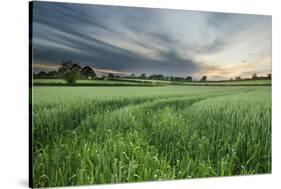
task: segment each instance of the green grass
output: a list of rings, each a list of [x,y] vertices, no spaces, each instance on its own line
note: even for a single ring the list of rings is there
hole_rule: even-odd
[[[115,80],[123,81],[134,82],[139,82],[148,83],[146,82],[151,83],[164,83],[168,84],[172,82],[171,81],[165,80],[160,80],[148,79],[144,79],[128,78],[116,78]]]
[[[271,84],[271,80],[267,79],[262,79],[260,80],[245,80],[235,81],[237,80],[229,81],[217,81],[199,82],[190,82],[174,83],[177,84],[194,85],[202,85],[219,86],[270,86]]]
[[[271,80],[252,80],[230,81],[219,81],[197,82],[189,82],[175,81],[169,82],[171,81],[157,80],[141,79],[119,78],[113,78],[115,79],[99,80],[79,80],[74,84],[71,85],[76,86],[154,86],[175,85],[191,85],[198,86],[196,85],[203,86],[271,86]],[[65,80],[59,79],[34,79],[32,83],[36,86],[66,86],[68,85]]]
[[[33,87],[33,127],[32,131],[33,143],[33,187],[95,184],[190,178],[267,173],[271,173],[271,86],[241,86],[237,87],[207,86],[166,86],[162,87]]]
[[[119,79],[115,78],[117,79],[98,80],[79,80],[74,84],[69,85],[72,86],[162,86],[167,83],[166,82],[158,81],[149,80],[151,81],[138,80],[124,79]],[[36,86],[69,86],[65,80],[61,79],[34,79],[33,81],[33,85]]]
[[[66,81],[62,79],[35,79],[34,78],[33,83],[62,83],[66,84]],[[120,81],[103,80],[102,80],[78,80],[77,83],[120,83]],[[130,82],[123,81],[125,82],[123,82],[122,80],[122,83],[132,83]]]

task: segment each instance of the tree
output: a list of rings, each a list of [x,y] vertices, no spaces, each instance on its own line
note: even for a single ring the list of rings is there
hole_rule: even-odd
[[[235,77],[235,80],[241,80],[241,78],[242,77],[239,76]]]
[[[192,82],[192,77],[191,76],[187,76],[186,79],[187,81]]]
[[[113,73],[109,73],[108,76],[108,78],[115,78],[115,75]]]
[[[149,79],[162,80],[164,80],[165,76],[162,74],[154,74],[150,76],[149,75]]]
[[[47,73],[45,71],[42,71],[40,72],[35,76],[41,77],[43,77],[47,76]]]
[[[164,80],[164,75],[162,74],[158,74],[156,78],[159,80]]]
[[[169,78],[170,81],[173,81],[174,79],[173,75],[172,77],[171,75]]]
[[[255,72],[252,76],[252,79],[257,79],[258,77],[256,73]]]
[[[152,74],[154,75],[151,75],[147,78],[151,79],[155,79],[156,78],[156,74]]]
[[[62,63],[60,69],[59,67],[59,71],[62,75],[64,80],[65,79],[69,84],[74,84],[76,82],[80,75],[81,67],[78,63],[72,63],[72,61],[70,60],[65,61],[65,59]]]
[[[174,77],[173,80],[176,81],[184,81],[184,77]]]
[[[144,73],[143,72],[140,76],[141,79],[146,79],[146,74]]]
[[[131,78],[135,78],[135,74],[133,72],[130,76]]]
[[[51,71],[46,74],[51,78],[56,78],[58,76],[58,72],[56,71]]]
[[[267,73],[267,78],[270,79],[272,78],[272,74],[270,72],[268,75]]]
[[[88,66],[86,66],[82,68],[81,73],[85,78],[90,78],[88,77],[95,78],[96,76],[96,74],[92,68]]]
[[[203,78],[200,79],[200,82],[203,82],[207,80],[207,76],[205,75],[201,77]]]

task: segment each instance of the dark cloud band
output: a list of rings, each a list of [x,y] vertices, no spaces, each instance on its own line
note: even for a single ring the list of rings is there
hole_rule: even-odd
[[[76,4],[39,2],[34,2],[34,29],[33,33],[34,39],[34,63],[39,62],[47,62],[50,64],[58,64],[64,59],[72,59],[84,66],[88,65],[105,69],[112,70],[130,72],[139,74],[145,72],[149,74],[156,73],[161,73],[169,75],[189,75],[206,69],[197,57],[201,55],[208,55],[218,53],[225,49],[234,31],[239,31],[246,27],[244,23],[253,22],[260,22],[260,17],[253,15],[235,15],[229,14],[170,10],[137,8],[106,6]],[[153,52],[157,57],[151,57],[149,53],[143,53],[143,49],[149,52]],[[243,24],[239,23],[240,19],[244,19]],[[267,24],[268,20],[263,21]],[[135,48],[131,48],[132,44]]]

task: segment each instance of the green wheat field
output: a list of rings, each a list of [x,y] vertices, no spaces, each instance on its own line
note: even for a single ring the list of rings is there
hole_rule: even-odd
[[[154,87],[107,87],[71,87],[39,86],[33,87],[33,97],[32,102],[33,112],[32,141],[33,181],[34,187],[76,185],[129,182],[223,176],[271,173],[271,86],[175,86],[169,85]]]

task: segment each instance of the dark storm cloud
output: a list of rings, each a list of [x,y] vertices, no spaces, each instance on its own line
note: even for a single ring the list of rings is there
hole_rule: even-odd
[[[155,60],[145,56],[135,53],[129,49],[121,48],[98,39],[95,36],[100,32],[107,32],[109,35],[118,37],[125,34],[115,30],[111,23],[124,24],[125,29],[136,33],[140,37],[149,33],[163,43],[168,44],[174,42],[168,35],[162,34],[156,34],[145,30],[145,22],[156,14],[151,10],[140,9],[136,11],[129,8],[112,7],[104,6],[90,6],[74,4],[35,2],[34,5],[34,58],[35,61],[43,61],[58,64],[64,59],[72,59],[84,65],[91,65],[102,68],[126,71],[133,71],[140,73],[144,71],[149,72],[162,72],[166,73],[173,72],[182,72],[181,68],[185,67],[185,72],[191,73],[199,67],[191,59],[183,60],[171,52],[158,52],[162,55],[161,60]],[[154,49],[150,44],[146,44],[140,40],[135,40],[127,38],[130,43],[135,43],[146,48]],[[90,31],[84,31],[88,27]],[[143,30],[138,26],[143,26]]]
[[[149,74],[154,73],[159,73],[175,75],[188,75],[199,72],[206,68],[200,59],[203,56],[209,56],[223,51],[229,44],[229,39],[235,34],[232,32],[237,30],[241,31],[251,22],[257,22],[257,17],[253,16],[240,23],[241,19],[245,19],[245,17],[232,16],[229,14],[170,10],[137,8],[106,6],[60,3],[38,2],[34,2],[33,15],[33,28],[34,44],[33,46],[34,64],[38,64],[42,62],[55,65],[60,64],[63,59],[70,59],[79,63],[83,66],[89,65],[97,68],[128,72],[132,72],[138,74],[145,72]]]
[[[120,69],[127,66],[122,64],[133,61],[137,57],[132,53],[128,52],[127,50],[116,47],[99,40],[93,37],[88,36],[81,33],[70,30],[66,32],[71,35],[60,35],[58,34],[51,37],[59,43],[58,48],[56,45],[52,46],[52,44],[48,45],[44,44],[35,44],[34,55],[35,59],[43,59],[52,62],[56,63],[64,59],[73,59],[84,64],[93,64],[98,65],[99,62],[101,62],[103,66],[107,67],[108,66],[115,69],[119,67]]]

